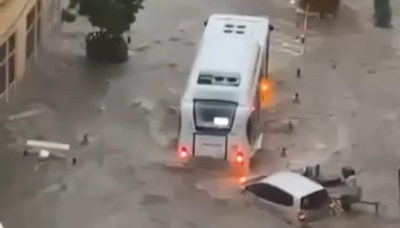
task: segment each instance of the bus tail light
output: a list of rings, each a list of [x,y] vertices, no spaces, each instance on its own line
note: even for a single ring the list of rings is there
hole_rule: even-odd
[[[304,214],[301,210],[298,214],[298,220],[302,222],[306,220],[306,217],[305,212]]]
[[[238,153],[237,154],[235,158],[235,161],[238,163],[242,164],[244,161],[244,157],[242,153],[240,152]]]
[[[186,157],[190,157],[189,156],[188,150],[184,147],[181,147],[179,151],[179,157],[183,159],[188,158]]]

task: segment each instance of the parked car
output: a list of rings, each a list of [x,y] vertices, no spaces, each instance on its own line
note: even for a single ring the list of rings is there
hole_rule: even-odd
[[[325,188],[319,184],[297,173],[284,171],[286,172],[278,172],[268,176],[261,176],[252,180],[247,181],[244,185],[243,193],[251,199],[256,205],[277,217],[282,219],[289,224],[302,226],[329,217],[331,213],[331,200]]]

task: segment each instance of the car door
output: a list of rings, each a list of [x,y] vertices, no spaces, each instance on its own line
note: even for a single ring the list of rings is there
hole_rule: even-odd
[[[287,193],[271,185],[264,183],[255,183],[246,187],[246,190],[250,192],[253,196],[254,200],[253,201],[256,206],[281,219],[286,222],[290,222],[291,220],[289,213],[293,204],[293,197]]]

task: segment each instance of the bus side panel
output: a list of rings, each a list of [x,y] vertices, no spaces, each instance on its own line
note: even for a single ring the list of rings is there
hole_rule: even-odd
[[[237,151],[234,149],[238,146],[239,146],[242,153],[244,154],[245,158],[249,159],[251,155],[251,147],[248,140],[246,131],[247,127],[247,123],[250,115],[250,109],[249,107],[243,108],[245,107],[238,107],[237,109],[235,121],[228,139],[228,149],[227,147],[228,155],[228,159],[231,163],[235,160],[235,156]]]
[[[185,148],[188,151],[190,155],[193,155],[193,135],[194,131],[193,114],[193,103],[189,102],[183,102],[181,105],[181,115],[179,135],[178,142],[178,152],[181,148]]]

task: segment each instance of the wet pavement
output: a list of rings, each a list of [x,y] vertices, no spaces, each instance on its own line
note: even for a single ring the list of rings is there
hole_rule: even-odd
[[[285,168],[289,161],[308,163],[325,161],[329,164],[349,164],[360,170],[360,180],[366,199],[381,201],[383,211],[378,219],[372,215],[372,209],[364,207],[348,216],[336,217],[313,227],[398,227],[400,221],[398,215],[397,169],[400,163],[398,144],[400,133],[397,128],[400,112],[398,81],[398,29],[388,31],[373,28],[369,23],[370,1],[348,1],[343,7],[338,21],[310,21],[305,55],[300,55],[301,45],[294,40],[299,31],[293,26],[295,17],[293,8],[288,1],[225,0],[221,1],[201,0],[190,1],[176,0],[161,1],[147,0],[145,10],[141,12],[137,22],[132,28],[132,55],[129,63],[119,66],[102,66],[86,61],[83,55],[83,36],[90,28],[84,20],[67,26],[46,45],[36,66],[12,97],[12,104],[0,108],[3,126],[0,130],[2,149],[0,155],[0,221],[7,227],[56,228],[71,227],[167,227],[260,227],[283,228],[287,225],[243,201],[234,183],[219,170],[209,171],[212,167],[194,170],[169,166],[174,156],[173,141],[176,136],[176,107],[195,54],[195,45],[201,35],[204,19],[211,13],[232,13],[270,16],[277,29],[271,47],[271,75],[277,82],[277,105],[266,111],[264,117],[267,136],[253,172],[268,172]],[[57,141],[71,144],[72,148],[67,155],[78,157],[78,162],[75,167],[64,161],[52,160],[41,162],[34,158],[22,158],[22,144],[29,138]],[[285,119],[296,119],[295,131],[290,134],[285,133]],[[30,116],[11,121],[6,119],[10,115],[34,110]],[[296,91],[300,94],[300,104],[293,104],[291,100]],[[88,134],[90,143],[85,145],[80,144],[83,134]],[[302,68],[302,79],[295,78],[296,67]],[[280,158],[280,150],[287,147],[288,158]],[[399,24],[396,16],[394,22]]]

